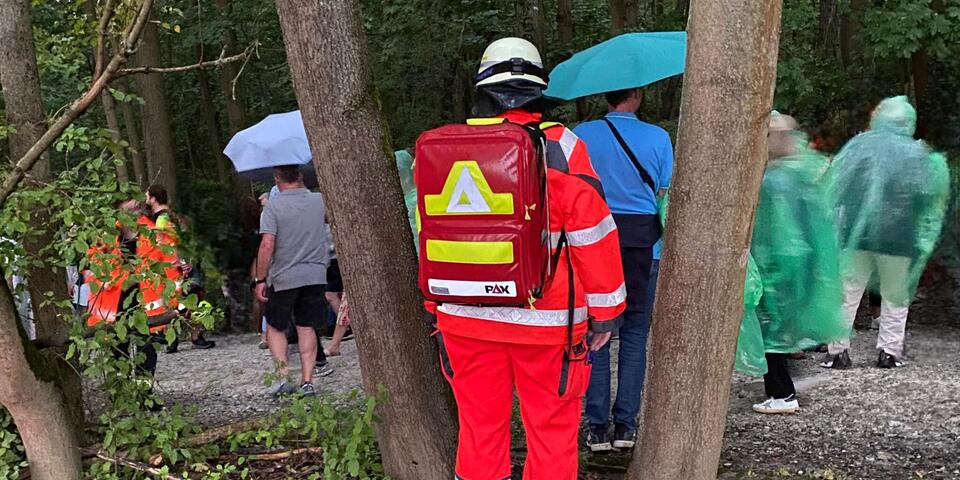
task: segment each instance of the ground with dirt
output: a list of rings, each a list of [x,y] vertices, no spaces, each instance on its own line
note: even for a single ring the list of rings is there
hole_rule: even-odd
[[[750,406],[763,398],[763,380],[737,375],[733,379],[729,414],[721,464],[722,478],[739,478],[749,474],[823,478],[824,471],[848,479],[960,479],[960,329],[952,322],[937,326],[921,321],[909,325],[907,365],[894,371],[875,369],[875,330],[859,330],[852,349],[856,368],[848,371],[822,370],[815,365],[819,355],[810,354],[792,364],[802,411],[793,416],[764,416],[753,413]],[[211,350],[193,350],[188,345],[176,354],[160,354],[158,388],[167,403],[196,406],[201,423],[212,426],[270,413],[282,405],[265,394],[264,375],[272,371],[272,362],[265,350],[257,349],[258,337],[250,334],[214,336],[218,346]],[[362,386],[355,342],[343,343],[343,355],[329,359],[335,373],[314,382],[321,394],[348,391]],[[585,478],[620,478],[629,455],[586,456],[590,469]],[[949,307],[920,304],[912,316],[953,315]],[[298,367],[297,353],[290,353],[295,372]]]

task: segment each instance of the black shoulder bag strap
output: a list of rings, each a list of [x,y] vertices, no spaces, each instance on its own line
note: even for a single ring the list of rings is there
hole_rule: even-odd
[[[656,184],[652,178],[636,157],[612,122],[607,118],[602,119],[608,126],[621,147],[629,158],[640,175],[644,183],[648,185],[652,191],[655,199],[657,194]]]

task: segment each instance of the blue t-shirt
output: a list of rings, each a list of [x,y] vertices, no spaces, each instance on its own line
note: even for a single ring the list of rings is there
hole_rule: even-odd
[[[573,131],[586,144],[593,166],[601,180],[610,210],[616,214],[657,214],[656,192],[650,190],[604,120],[595,120],[578,125]],[[669,188],[672,177],[673,163],[673,152],[672,143],[668,133],[660,127],[640,121],[633,113],[611,112],[605,117],[612,122],[654,182],[657,191]],[[660,251],[659,244],[654,248],[654,258],[658,260]]]

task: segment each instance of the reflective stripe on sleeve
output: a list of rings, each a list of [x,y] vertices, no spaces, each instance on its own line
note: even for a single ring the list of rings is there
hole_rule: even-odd
[[[574,133],[570,130],[565,128],[559,140],[558,141],[560,145],[565,156],[570,159],[578,139]]]
[[[568,319],[568,310],[538,310],[510,307],[482,307],[445,303],[437,307],[440,312],[456,316],[505,323],[529,326],[535,326],[554,327],[567,325]],[[578,324],[587,320],[588,312],[586,306],[575,309],[574,318],[574,323]]]
[[[616,231],[616,224],[612,215],[608,215],[596,225],[585,229],[567,232],[567,240],[570,246],[579,247],[590,245],[600,241],[612,232]],[[559,241],[560,232],[551,232],[551,247],[555,249]]]
[[[621,285],[614,291],[610,293],[598,294],[586,294],[588,307],[614,307],[623,303],[626,299],[626,291],[625,284],[621,282]]]

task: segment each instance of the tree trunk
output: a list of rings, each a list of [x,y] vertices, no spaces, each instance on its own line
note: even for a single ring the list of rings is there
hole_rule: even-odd
[[[42,106],[29,0],[8,0],[0,3],[0,76],[8,124],[16,130],[9,135],[10,157],[15,160],[23,156],[43,134],[47,127]],[[54,366],[63,372],[63,384],[68,402],[70,424],[63,428],[82,428],[84,421],[81,382],[76,372],[60,357],[64,352],[62,346],[66,344],[69,336],[68,312],[55,304],[69,299],[66,282],[66,271],[60,267],[43,265],[30,269],[28,283],[38,344],[54,347],[42,353]],[[23,237],[22,241],[28,255],[42,259],[49,255],[49,248],[57,240],[53,227],[40,222],[38,227]],[[51,178],[49,158],[44,154],[29,172],[29,181],[44,182]],[[50,217],[42,211],[34,210],[34,218]]]
[[[820,43],[821,55],[825,57],[834,54],[834,27],[837,10],[837,0],[819,0],[819,35],[818,39]]]
[[[625,12],[626,8],[625,4],[625,0],[609,0],[610,31],[611,35],[617,35],[623,32],[626,23],[625,18]]]
[[[633,479],[676,479],[703,480],[716,478],[729,399],[734,352],[742,311],[742,296],[753,214],[767,156],[765,135],[774,90],[781,8],[781,1],[732,0],[723,2],[693,2],[688,28],[689,46],[681,107],[676,172],[654,318],[662,319],[652,325],[648,372],[644,396],[641,441],[627,476]]]
[[[143,152],[143,146],[140,139],[139,128],[135,111],[133,105],[129,102],[124,102],[121,106],[124,124],[127,136],[127,141],[132,152],[131,161],[134,171],[134,179],[136,183],[142,187],[146,187],[145,183],[146,175],[146,164]],[[116,88],[125,93],[131,93],[128,82],[124,78],[114,84]]]
[[[38,352],[28,340],[17,317],[12,296],[5,281],[0,281],[0,372],[0,404],[10,412],[21,436],[26,452],[32,480],[62,480],[79,479],[81,474],[81,461],[77,441],[63,397],[55,384],[60,371],[56,365]]]
[[[108,129],[110,133],[112,141],[118,146],[114,153],[120,163],[116,166],[117,176],[120,181],[129,181],[129,176],[127,168],[126,154],[123,148],[119,147],[122,137],[117,112],[116,102],[112,95],[108,90],[101,94],[101,99]]]
[[[226,99],[226,105],[228,125],[228,132],[231,136],[246,127],[244,108],[239,99],[238,90],[234,88],[234,80],[239,76],[241,65],[237,63],[230,63],[223,66],[220,73],[220,86],[222,93]],[[224,31],[222,39],[227,55],[239,53],[235,32],[231,27],[227,26]],[[216,6],[225,17],[230,15],[230,0],[216,0]]]
[[[923,138],[928,135],[930,127],[930,114],[934,107],[935,102],[931,95],[930,85],[931,81],[931,59],[926,50],[926,45],[921,45],[920,49],[911,56],[910,70],[913,84],[917,114],[916,134],[918,138]],[[931,0],[930,7],[936,14],[941,15],[945,13],[945,5],[943,0]]]
[[[515,0],[516,36],[525,38],[531,41],[538,49],[542,55],[546,55],[546,40],[545,9],[543,4],[543,0]]]
[[[435,345],[428,337],[430,329],[421,322],[422,312],[416,278],[416,260],[400,187],[367,61],[367,44],[358,0],[327,2],[303,2],[299,0],[281,0],[277,3],[292,75],[319,178],[328,206],[346,286],[350,294],[365,390],[372,395],[381,384],[389,396],[379,413],[378,436],[387,475],[401,480],[450,478],[453,472],[456,441],[456,421],[447,388],[439,370]]]
[[[221,182],[228,183],[231,177],[227,161],[222,151],[222,147],[220,139],[220,131],[216,116],[216,111],[210,90],[208,75],[204,69],[198,69],[196,73],[200,94],[202,122],[204,126],[206,144],[210,157],[215,161],[218,177]],[[201,48],[198,44],[198,49]]]
[[[177,197],[175,147],[171,127],[171,121],[163,74],[143,74],[136,77],[139,94],[145,102],[142,111],[143,137],[147,163],[147,171],[146,184],[158,183],[165,186],[173,203]],[[161,64],[160,38],[157,25],[151,22],[145,26],[136,56],[137,64],[141,66],[157,66]]]
[[[850,0],[849,10],[843,14],[840,20],[840,48],[841,60],[845,66],[850,66],[858,56],[855,50],[860,44],[858,41],[859,34],[862,27],[862,20],[868,5],[868,0]]]

